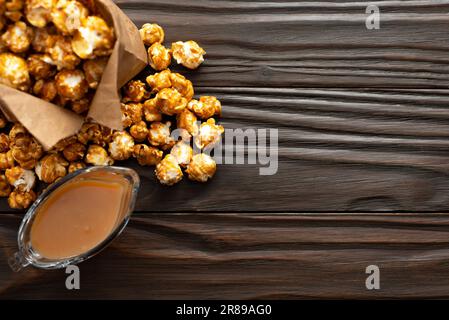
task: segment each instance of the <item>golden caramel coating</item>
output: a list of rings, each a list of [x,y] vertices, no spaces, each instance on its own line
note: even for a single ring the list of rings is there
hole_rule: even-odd
[[[0,83],[22,91],[28,91],[31,83],[26,61],[22,58],[13,54],[7,53],[0,53]]]
[[[79,142],[77,142],[66,146],[63,150],[63,154],[65,158],[66,159],[70,162],[78,161],[83,159],[85,154],[86,149],[85,145]]]
[[[78,141],[84,144],[91,142],[100,146],[105,146],[111,141],[112,135],[112,130],[108,128],[95,123],[84,123],[81,128],[77,135]]]
[[[173,57],[177,62],[177,63],[182,65],[190,69],[197,69],[204,60],[204,55],[207,53],[194,41],[189,41],[185,42],[179,41],[172,44],[171,50]]]
[[[108,154],[106,150],[102,147],[98,145],[94,144],[89,146],[85,159],[86,163],[98,166],[107,166],[111,165],[115,162],[114,161]]]
[[[8,151],[4,153],[0,153],[0,169],[3,170],[13,167],[15,163],[14,162],[14,158],[10,149],[9,151]]]
[[[1,174],[0,177],[0,197],[7,197],[10,195],[11,191],[11,187],[7,181],[5,175]]]
[[[21,20],[23,16],[22,12],[20,11],[9,11],[5,12],[4,16],[8,19],[13,22],[17,22]]]
[[[163,156],[163,151],[160,150],[154,147],[148,146],[144,144],[138,144],[134,146],[133,151],[133,155],[141,166],[149,166],[156,165],[162,160]]]
[[[8,26],[7,30],[1,37],[2,42],[14,53],[22,53],[26,52],[29,48],[31,44],[33,37],[32,29],[25,24],[27,23],[19,21],[14,24]]]
[[[8,198],[8,204],[11,208],[16,209],[26,209],[36,200],[36,196],[35,191],[31,190],[27,192],[25,191],[21,191],[17,189],[17,190],[12,191]]]
[[[193,154],[193,150],[191,146],[181,141],[178,141],[173,147],[170,152],[171,155],[175,157],[176,160],[181,167],[186,167],[190,162],[192,158]]]
[[[221,116],[221,104],[219,100],[215,97],[211,96],[202,96],[199,101],[197,100],[191,100],[188,105],[187,108],[192,111],[200,118],[204,120],[214,116]]]
[[[159,147],[163,150],[167,150],[171,148],[175,143],[174,139],[171,136],[170,128],[171,124],[170,122],[166,122],[165,124],[161,122],[153,122],[150,126],[148,134],[148,141],[152,146]]]
[[[23,9],[24,5],[24,0],[7,0],[5,1],[6,11],[19,11]]]
[[[71,173],[78,170],[82,169],[86,167],[86,164],[83,162],[71,162],[68,168],[68,173]]]
[[[170,77],[172,73],[169,69],[165,70],[161,71],[163,72],[156,73],[147,77],[146,80],[147,84],[152,88],[152,93],[158,92],[165,88],[169,88],[172,87],[172,82]]]
[[[9,140],[9,136],[8,135],[4,133],[0,133],[0,153],[4,153],[8,151],[10,149],[9,144],[10,144]]]
[[[199,100],[203,105],[206,109],[214,110],[214,112],[213,116],[221,116],[222,108],[221,102],[214,96],[201,96]]]
[[[157,99],[153,98],[146,101],[143,105],[143,110],[146,122],[154,122],[161,121],[162,119],[162,115],[157,105],[156,104]]]
[[[192,82],[186,79],[185,77],[178,73],[171,73],[170,76],[172,87],[178,91],[181,95],[189,101],[193,98],[194,92],[193,86]]]
[[[140,121],[140,122],[131,126],[129,131],[134,140],[138,142],[142,142],[142,141],[146,140],[146,139],[148,135],[148,130],[147,125],[145,121]]]
[[[157,94],[156,99],[156,105],[159,109],[161,113],[171,116],[177,114],[181,112],[186,108],[187,104],[187,100],[176,90],[172,88],[167,88],[162,90]]]
[[[163,160],[156,165],[155,174],[160,183],[164,185],[171,186],[177,183],[182,180],[183,174],[181,168],[177,162],[175,157],[168,153]]]
[[[146,89],[145,85],[142,81],[138,80],[130,80],[123,88],[123,97],[122,101],[126,103],[127,102],[140,102],[143,100],[148,98],[150,94],[149,93]]]
[[[56,27],[62,34],[67,35],[72,35],[75,31],[81,27],[82,21],[83,19],[87,18],[89,13],[87,9],[81,2],[73,0],[59,0],[53,7],[50,14],[51,20]]]
[[[56,98],[57,94],[57,90],[55,81],[51,80],[52,81],[47,81],[42,79],[37,81],[36,82],[33,87],[33,93],[38,97],[49,102],[54,100]]]
[[[16,189],[27,192],[33,189],[35,185],[36,181],[36,177],[34,171],[21,168],[20,166],[16,166],[11,168],[6,169],[5,174],[8,183]]]
[[[2,112],[0,110],[0,129],[4,128],[4,126],[5,128],[8,122]]]
[[[122,103],[121,105],[122,117],[122,121],[124,128],[127,128],[134,124],[135,124],[139,123],[142,119],[142,109],[143,107],[141,103],[128,103],[126,104]]]
[[[82,20],[81,26],[75,32],[72,41],[72,47],[75,53],[82,59],[92,59],[98,57],[111,55],[112,50],[115,42],[115,38],[113,28],[109,27],[105,21],[100,16],[89,16]]]
[[[53,41],[54,39],[53,45],[49,47],[46,51],[50,56],[51,59],[56,66],[58,70],[66,69],[71,70],[75,69],[80,62],[80,58],[76,55],[72,49],[70,38],[58,35],[53,37]]]
[[[37,54],[33,54],[28,57],[27,61],[27,65],[30,76],[31,74],[36,80],[43,79],[47,79],[55,74],[51,58],[47,55]]]
[[[159,43],[155,43],[148,48],[148,61],[150,66],[155,70],[160,71],[166,69],[170,66],[171,62],[171,54],[170,50],[166,48],[166,47]]]
[[[102,77],[104,70],[106,67],[108,62],[108,58],[96,58],[98,59],[89,60],[84,62],[83,67],[84,72],[88,83],[90,88],[95,90],[98,86]]]
[[[35,30],[34,36],[32,40],[32,47],[36,52],[43,53],[47,52],[49,49],[53,47],[57,38],[54,34],[54,30],[50,28],[39,28]]]
[[[28,132],[24,126],[19,123],[15,123],[9,132],[9,138],[10,142],[14,141],[16,138],[22,134],[28,134]]]
[[[126,160],[130,158],[132,154],[134,145],[134,140],[132,136],[125,131],[119,131],[113,133],[112,140],[109,144],[109,153],[113,160]]]
[[[211,147],[219,141],[224,130],[223,126],[215,124],[215,121],[212,117],[205,122],[200,125],[199,133],[195,138],[195,144],[198,148],[202,149],[206,147]]]
[[[188,110],[189,109],[184,109],[182,112],[177,115],[177,125],[178,129],[185,129],[190,136],[195,136],[198,134],[199,130],[197,118],[194,113]]]
[[[66,147],[72,144],[77,142],[78,140],[76,135],[72,135],[74,136],[70,136],[59,141],[52,149],[52,151],[62,152]]]
[[[194,155],[186,170],[189,179],[195,181],[201,182],[205,182],[213,177],[216,171],[216,162],[208,155],[202,153]]]
[[[164,41],[165,35],[164,31],[161,26],[157,24],[145,23],[139,31],[141,38],[145,45],[150,46],[155,43],[161,43]]]
[[[71,110],[78,114],[82,114],[87,112],[89,109],[91,101],[91,97],[89,95],[84,98],[80,100],[70,102],[70,106]]]
[[[36,174],[40,180],[46,183],[52,183],[59,178],[64,177],[67,173],[67,169],[66,167],[70,164],[58,153],[51,153],[44,156],[39,162],[36,166],[35,170]]]
[[[51,13],[54,6],[57,0],[27,0],[25,7],[25,15],[28,22],[32,25],[36,27],[41,28],[45,27],[51,20]]]
[[[63,70],[58,73],[55,78],[56,80],[56,87],[59,95],[65,98],[72,100],[79,100],[83,98],[87,93],[89,88],[84,73],[80,70]]]
[[[10,135],[10,146],[13,158],[22,168],[27,169],[32,169],[36,166],[38,159],[40,159],[43,154],[43,149],[41,145],[37,141],[35,138],[28,134],[18,133],[13,140]]]

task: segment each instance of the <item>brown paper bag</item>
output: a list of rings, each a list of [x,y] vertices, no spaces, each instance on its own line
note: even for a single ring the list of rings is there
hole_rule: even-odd
[[[107,22],[114,27],[117,40],[89,110],[88,118],[112,129],[122,130],[119,89],[142,70],[147,64],[147,54],[137,28],[125,14],[110,0],[95,0],[98,9]],[[28,94],[0,84],[0,107],[9,121],[19,121],[43,146],[47,151],[60,140],[76,133],[80,128],[84,120],[73,112],[50,103]]]

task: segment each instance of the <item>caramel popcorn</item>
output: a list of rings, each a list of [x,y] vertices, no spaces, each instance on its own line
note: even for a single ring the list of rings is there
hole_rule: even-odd
[[[39,28],[43,28],[50,22],[52,9],[55,4],[56,0],[27,0],[25,7],[25,15],[28,22],[32,25]]]
[[[51,28],[38,28],[35,32],[32,41],[32,48],[37,52],[42,53],[46,53],[49,49],[53,47],[57,38]]]
[[[171,88],[167,88],[162,90],[157,94],[156,99],[156,105],[162,113],[171,116],[179,113],[186,108],[187,104],[187,100],[176,90]]]
[[[80,100],[70,102],[70,106],[71,110],[78,114],[82,114],[88,111],[92,98],[90,97],[86,97]]]
[[[54,69],[52,65],[52,59],[47,55],[37,54],[33,54],[28,57],[27,61],[27,65],[30,76],[31,75],[37,80],[42,79],[46,79],[54,75]]]
[[[192,82],[186,79],[185,77],[178,73],[171,73],[170,76],[172,87],[178,91],[181,95],[189,101],[193,98],[194,92],[193,86]]]
[[[77,135],[79,143],[80,142],[87,145],[88,141],[101,146],[106,146],[112,138],[112,130],[110,129],[95,123],[84,123]]]
[[[14,166],[14,158],[10,149],[9,151],[2,153],[0,153],[0,169],[3,170],[10,168]]]
[[[173,57],[177,62],[177,63],[182,65],[190,69],[194,69],[198,68],[200,64],[205,60],[203,56],[207,53],[194,41],[189,41],[185,42],[179,41],[172,44],[171,48]]]
[[[149,93],[146,89],[145,85],[142,81],[138,80],[132,80],[127,83],[123,89],[123,102],[140,102],[149,97]]]
[[[40,180],[46,183],[52,183],[58,179],[65,176],[67,173],[67,169],[66,167],[70,164],[58,153],[51,153],[44,156],[39,162],[36,166],[35,170],[36,174]]]
[[[67,35],[72,35],[76,30],[80,28],[82,24],[82,20],[86,19],[88,15],[88,10],[81,2],[73,0],[59,0],[53,7],[50,13],[51,20],[56,27],[62,34]]]
[[[33,93],[38,97],[42,99],[50,102],[54,100],[58,94],[56,85],[55,81],[47,81],[42,79],[37,81],[36,82],[33,87]]]
[[[9,146],[9,137],[8,135],[4,133],[0,133],[0,153],[4,153],[8,151],[10,149]]]
[[[139,31],[141,38],[145,45],[150,46],[155,43],[162,43],[164,40],[165,35],[163,30],[162,27],[157,24],[145,23]]]
[[[196,114],[199,118],[203,119],[207,119],[212,117],[216,115],[217,116],[221,116],[221,104],[219,100],[215,97],[211,96],[202,96],[199,101],[197,100],[191,100],[188,105],[187,108]]]
[[[163,45],[159,43],[155,43],[149,48],[148,49],[148,57],[149,65],[155,70],[160,71],[168,68],[171,63],[171,54],[170,50],[163,46]]]
[[[81,160],[85,157],[84,156],[86,149],[85,145],[79,142],[74,143],[67,146],[63,149],[63,154],[65,158],[66,159],[71,162]]]
[[[170,129],[171,123],[169,122],[164,123],[160,122],[153,122],[150,126],[148,134],[148,140],[151,145],[162,148],[164,150],[168,150],[173,146],[175,142],[170,133]]]
[[[157,100],[158,99],[154,98],[148,100],[144,102],[143,107],[144,114],[146,122],[152,122],[161,121],[162,119],[162,115],[157,105],[156,104]]]
[[[183,129],[187,131],[187,133],[191,136],[195,136],[198,134],[199,130],[198,126],[197,119],[194,113],[185,108],[182,112],[177,115],[177,126],[179,129]]]
[[[148,134],[148,129],[145,121],[140,121],[139,123],[132,125],[129,131],[131,135],[137,142],[141,142],[145,140],[147,138]]]
[[[0,175],[0,197],[7,197],[10,195],[11,191],[11,187],[8,183],[6,178],[4,174]]]
[[[6,46],[14,53],[21,53],[25,52],[30,48],[31,42],[33,38],[32,29],[26,25],[26,23],[19,21],[14,24],[9,26],[7,30],[1,37],[1,39]]]
[[[6,169],[5,174],[8,183],[16,189],[23,191],[28,192],[34,188],[36,181],[35,173],[31,170],[24,169],[19,166],[16,166],[11,168]]]
[[[21,191],[17,189],[17,190],[12,191],[8,198],[8,204],[11,208],[16,209],[25,209],[29,207],[36,199],[36,195],[34,191],[32,190],[28,191]]]
[[[51,59],[56,66],[58,70],[66,69],[71,70],[75,69],[81,61],[79,57],[77,56],[72,48],[71,42],[69,37],[66,37],[59,35],[53,37],[54,42],[52,46],[48,48],[46,52],[48,53]]]
[[[177,183],[182,179],[183,175],[181,168],[177,162],[175,157],[168,153],[163,160],[156,165],[155,174],[160,183],[164,185],[171,186]]]
[[[90,88],[95,90],[98,86],[102,77],[102,75],[106,66],[108,62],[108,58],[96,58],[98,59],[89,60],[83,63],[83,69],[88,83]]]
[[[63,70],[58,73],[55,78],[56,80],[56,87],[59,95],[65,98],[72,100],[79,100],[83,98],[87,93],[89,88],[84,74],[81,70]]]
[[[181,167],[186,167],[190,162],[192,158],[193,154],[193,150],[190,145],[187,144],[182,141],[178,141],[173,147],[170,152],[171,155],[175,157],[176,160]]]
[[[122,117],[122,123],[125,129],[126,128],[127,128],[134,124],[135,124],[139,123],[142,119],[142,104],[138,103],[128,103],[126,104],[122,103],[121,105]]]
[[[13,125],[9,132],[9,139],[10,141],[14,141],[16,138],[22,134],[28,134],[28,132],[24,126],[19,123],[17,123]]]
[[[5,128],[7,124],[7,121],[3,114],[0,111],[0,129]]]
[[[131,135],[130,135],[125,131],[120,131],[113,134],[112,140],[109,144],[109,153],[114,160],[125,160],[131,157],[133,150],[134,145],[134,141]]]
[[[76,135],[72,135],[74,136],[70,136],[59,141],[52,149],[52,151],[62,152],[66,147],[70,145],[78,142],[78,139]]]
[[[194,155],[192,159],[187,168],[186,172],[190,180],[201,182],[205,182],[213,177],[216,171],[216,164],[214,160],[209,156],[202,153]]]
[[[162,90],[163,89],[172,87],[171,74],[173,74],[171,72],[168,68],[167,70],[163,70],[162,72],[151,75],[146,78],[146,81],[148,85],[152,88],[152,93],[158,92]]]
[[[86,164],[83,162],[71,162],[68,168],[68,173],[71,173],[84,168],[86,167]]]
[[[35,138],[28,134],[20,133],[13,139],[10,138],[11,141],[10,146],[14,160],[18,162],[21,167],[25,169],[33,169],[36,165],[37,161],[40,159],[43,153],[43,149],[41,145],[37,141]]]
[[[22,10],[22,9],[24,5],[24,0],[7,0],[5,1],[6,11],[18,11]]]
[[[220,139],[221,135],[224,131],[223,127],[215,124],[215,121],[212,117],[205,122],[200,125],[199,133],[195,138],[195,143],[198,148],[202,149],[208,146],[210,147],[216,144]]]
[[[85,159],[86,163],[98,166],[108,166],[113,164],[114,160],[110,157],[105,149],[99,145],[93,145],[89,146]]]
[[[133,155],[141,166],[150,166],[158,164],[162,159],[163,157],[163,151],[160,150],[154,147],[148,146],[144,144],[138,144],[134,146],[133,151]]]
[[[22,58],[13,54],[9,53],[0,53],[0,83],[22,91],[28,91],[31,83],[27,66],[26,61]]]

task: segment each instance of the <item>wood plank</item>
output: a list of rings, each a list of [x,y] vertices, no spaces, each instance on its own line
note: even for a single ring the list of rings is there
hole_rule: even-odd
[[[95,298],[180,299],[229,298],[233,299],[252,298],[449,298],[449,281],[446,275],[449,258],[449,217],[386,216],[382,217],[366,216],[253,216],[219,215],[210,213],[202,215],[155,215],[151,217],[135,217],[121,237],[110,247],[91,260],[81,264],[81,291],[70,291],[65,289],[65,271],[42,271],[32,268],[14,275],[5,264],[6,257],[16,249],[16,233],[21,216],[0,215],[0,298],[56,298],[60,299]],[[372,264],[380,266],[380,290],[368,291],[365,287],[365,268]]]

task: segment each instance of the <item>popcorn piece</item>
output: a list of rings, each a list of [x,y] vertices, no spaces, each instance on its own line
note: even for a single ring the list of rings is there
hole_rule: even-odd
[[[178,73],[171,73],[170,76],[172,87],[178,91],[181,95],[189,101],[193,98],[194,92],[193,86],[191,81],[187,80],[185,77]]]
[[[76,142],[65,147],[63,151],[63,154],[65,158],[66,159],[71,162],[72,162],[83,159],[86,149],[85,145],[79,142]]]
[[[171,54],[170,50],[163,46],[162,44],[158,43],[154,43],[148,50],[148,55],[149,65],[155,70],[160,71],[166,69],[170,66],[171,62]]]
[[[19,123],[15,123],[9,132],[9,138],[10,142],[14,141],[16,138],[22,134],[28,134],[28,132],[24,126]]]
[[[212,117],[205,122],[200,125],[199,134],[195,138],[195,143],[198,148],[202,149],[208,146],[210,147],[216,144],[220,139],[221,135],[224,131],[223,127],[215,124],[215,121]]]
[[[190,162],[192,158],[193,154],[193,150],[190,145],[187,144],[181,141],[178,141],[173,147],[170,152],[171,155],[175,157],[176,160],[181,167],[186,167]]]
[[[201,182],[205,182],[213,177],[216,171],[216,164],[214,160],[208,155],[204,154],[197,154],[193,156],[192,160],[188,166],[186,170],[189,179],[195,181]]]
[[[160,150],[154,147],[148,146],[144,144],[138,144],[134,146],[133,151],[133,155],[141,166],[149,166],[156,165],[162,160],[163,156],[163,152]]]
[[[27,27],[26,23],[22,22],[23,21],[19,21],[14,24],[9,26],[7,30],[1,37],[1,39],[6,46],[14,53],[23,53],[29,49],[33,36],[31,27]]]
[[[0,197],[7,197],[10,195],[11,191],[11,187],[8,183],[6,178],[4,174],[0,175]]]
[[[8,204],[11,208],[16,209],[25,209],[29,207],[36,200],[36,196],[35,191],[31,190],[27,192],[25,191],[15,190],[9,195],[8,200]]]
[[[107,152],[104,148],[99,145],[94,145],[89,146],[85,159],[85,162],[93,165],[100,166],[108,166],[113,164],[114,160],[110,157],[109,157]]]
[[[98,59],[89,60],[83,63],[83,69],[88,83],[90,88],[95,90],[98,86],[102,77],[104,70],[105,69],[108,62],[108,58],[96,58]]]
[[[51,19],[53,23],[63,35],[72,35],[75,31],[81,27],[83,19],[87,18],[89,13],[88,10],[81,2],[73,0],[59,0],[56,4],[51,11]]]
[[[171,148],[175,143],[174,139],[170,136],[170,129],[171,123],[169,122],[164,123],[158,122],[153,122],[150,126],[148,136],[148,140],[151,145],[162,148],[163,150],[167,150]]]
[[[130,103],[126,104],[122,103],[121,105],[122,117],[122,122],[124,127],[127,128],[134,124],[135,124],[139,123],[142,119],[142,104],[138,103]]]
[[[19,11],[23,9],[24,5],[24,0],[6,0],[5,7],[6,5],[6,11]]]
[[[171,186],[177,183],[182,179],[183,175],[181,168],[177,162],[175,157],[168,153],[161,162],[157,164],[155,171],[156,176],[160,183],[164,185]]]
[[[58,179],[65,176],[67,173],[67,169],[66,167],[70,164],[58,153],[50,153],[43,157],[36,166],[35,171],[37,175],[40,180],[46,183],[52,183]]]
[[[71,173],[84,168],[86,167],[86,164],[83,162],[71,162],[68,168],[68,172]]]
[[[10,149],[9,146],[9,136],[4,133],[0,133],[0,153],[4,153],[6,152]]]
[[[143,105],[143,109],[145,118],[146,121],[151,122],[161,121],[162,119],[162,115],[158,108],[156,104],[157,100],[156,98],[155,98],[147,100]]]
[[[72,100],[80,100],[85,96],[88,91],[88,84],[85,78],[84,73],[80,70],[63,70],[58,73],[55,78],[58,94],[65,98]]]
[[[27,61],[27,65],[29,73],[37,80],[42,79],[46,79],[54,75],[54,71],[51,58],[48,55],[34,54],[28,57]]]
[[[131,157],[133,150],[134,145],[134,141],[131,135],[129,135],[125,130],[120,132],[115,132],[113,135],[112,140],[109,144],[109,152],[111,156],[114,160],[126,160]]]
[[[157,94],[156,99],[156,104],[160,111],[164,114],[171,116],[177,114],[183,111],[182,110],[186,108],[187,104],[187,100],[176,90],[171,88],[167,88],[162,90]]]
[[[221,104],[219,100],[215,97],[211,96],[202,96],[199,101],[197,100],[191,100],[188,105],[187,108],[195,113],[199,118],[203,119],[207,119],[216,115],[221,116]]]
[[[8,151],[4,153],[0,153],[0,169],[3,170],[10,168],[14,166],[14,158],[10,149],[9,151]]]
[[[165,35],[163,30],[162,27],[157,24],[145,23],[139,31],[141,38],[145,45],[150,46],[155,43],[162,43],[164,40]]]
[[[187,109],[184,109],[181,113],[177,115],[177,125],[178,129],[183,129],[187,131],[187,133],[191,136],[195,136],[198,134],[199,130],[198,124],[197,122],[197,118],[194,113],[193,113]],[[185,137],[188,138],[190,137]]]
[[[52,9],[55,4],[56,0],[27,0],[25,7],[25,15],[29,23],[34,26],[40,28],[44,27],[50,22]]]
[[[127,103],[128,102],[140,102],[145,99],[149,98],[149,93],[146,89],[145,85],[142,81],[138,80],[131,80],[124,86],[123,91],[123,102]]]
[[[75,113],[80,114],[87,112],[89,110],[90,104],[92,99],[91,98],[88,93],[88,96],[80,100],[75,101],[71,101],[70,106],[70,107]]]
[[[185,42],[179,41],[172,44],[171,51],[172,49],[173,58],[176,59],[177,63],[182,65],[190,69],[194,69],[198,68],[200,64],[205,60],[203,56],[207,53],[194,41],[189,41]]]
[[[72,42],[72,47],[75,53],[82,59],[92,59],[96,57],[107,56],[111,54],[115,41],[114,32],[100,16],[90,16],[82,20],[82,25],[75,32]]]
[[[0,56],[0,83],[22,91],[28,91],[30,84],[30,79],[27,67],[26,61],[22,58],[13,54],[7,53],[2,53]]]
[[[0,113],[0,129],[5,128],[8,122],[2,113],[1,111]]]
[[[131,135],[136,141],[141,142],[145,140],[147,138],[148,134],[148,129],[146,123],[147,122],[141,121],[139,123],[132,125],[129,131]]]
[[[53,29],[49,28],[38,28],[35,32],[32,41],[32,48],[36,51],[40,53],[44,53],[50,50],[48,49],[53,47],[57,39],[54,34]]]
[[[27,134],[20,133],[12,140],[10,134],[11,146],[10,144],[12,155],[14,160],[18,162],[21,167],[25,169],[32,169],[36,166],[38,159],[40,159],[43,154],[43,149],[41,145],[31,135]]]
[[[82,144],[86,144],[89,142],[102,146],[106,146],[111,140],[112,136],[112,130],[110,129],[95,123],[84,123],[77,135],[78,139]]]
[[[38,97],[42,99],[50,102],[54,100],[56,98],[57,94],[57,90],[55,81],[46,81],[42,79],[37,81],[33,87],[33,93]]]
[[[171,76],[172,72],[168,69],[158,73],[156,73],[147,77],[146,80],[147,84],[152,88],[152,93],[161,91],[162,89],[166,88],[170,88],[172,85]]]
[[[31,170],[24,169],[19,166],[16,166],[5,170],[5,175],[7,180],[10,185],[17,189],[21,191],[28,192],[34,188],[36,181],[35,173]]]
[[[70,38],[58,35],[53,38],[54,42],[53,45],[48,48],[47,51],[51,59],[56,66],[58,70],[66,69],[71,70],[75,69],[78,64],[82,61],[79,58],[72,49]]]

